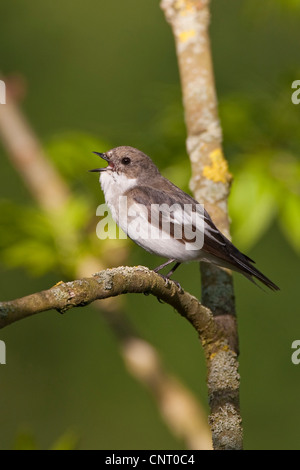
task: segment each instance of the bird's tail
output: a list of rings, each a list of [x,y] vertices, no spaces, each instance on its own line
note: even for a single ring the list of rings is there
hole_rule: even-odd
[[[230,255],[232,267],[233,269],[238,271],[245,275],[248,279],[255,283],[253,278],[257,279],[269,288],[275,292],[281,289],[274,283],[255,267],[253,265],[254,261],[250,258],[242,253],[234,247],[235,249],[233,252],[231,251]]]

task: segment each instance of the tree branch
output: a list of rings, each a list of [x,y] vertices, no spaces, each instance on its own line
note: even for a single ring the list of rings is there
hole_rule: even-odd
[[[211,436],[206,415],[200,403],[190,391],[167,371],[159,354],[151,344],[139,336],[124,313],[121,297],[117,297],[109,297],[104,301],[95,304],[114,333],[119,343],[120,354],[128,371],[138,380],[147,386],[154,398],[162,417],[165,421],[171,432],[184,441],[187,447],[191,449],[212,449]],[[2,135],[3,143],[14,166],[24,180],[33,196],[43,209],[51,212],[55,216],[57,208],[66,203],[70,193],[69,189],[55,169],[48,160],[37,137],[19,108],[19,100],[24,94],[24,83],[20,78],[14,79],[6,79],[8,94],[7,105],[0,110],[0,135]],[[76,268],[76,277],[82,278],[104,267],[103,262],[91,254],[80,260]],[[44,173],[50,174],[49,178],[40,178]],[[52,198],[51,193],[55,187],[56,197]],[[28,173],[28,157],[30,161],[30,169]],[[14,315],[10,313],[10,323]],[[52,169],[48,173],[49,164]],[[22,141],[22,145],[16,144]],[[9,127],[6,120],[10,122]]]
[[[129,293],[150,293],[173,307],[190,322],[197,332],[201,341],[207,361],[215,364],[209,377],[209,384],[210,400],[224,400],[225,394],[228,402],[234,401],[239,383],[237,375],[234,373],[235,355],[229,347],[226,334],[216,323],[210,310],[204,306],[193,296],[187,292],[183,292],[172,280],[166,281],[159,275],[145,267],[139,266],[137,267],[121,267],[105,270],[95,274],[91,277],[56,285],[48,290],[40,292],[13,301],[0,302],[0,329],[12,323],[32,315],[53,309],[63,313],[72,308],[88,305],[94,301]],[[231,441],[235,423],[230,412],[225,422],[227,426],[224,430],[224,423],[219,423],[223,438],[227,434],[227,442]],[[170,390],[174,390],[174,382]],[[228,404],[224,403],[225,411]],[[230,445],[234,446],[233,440]]]
[[[64,283],[59,283],[51,288],[25,297],[10,301],[0,302],[0,329],[14,322],[35,314],[54,309],[62,314],[74,307],[82,307],[95,301],[128,293],[150,293],[173,307],[193,325],[201,337],[206,342],[215,336],[215,328],[213,318],[209,310],[200,303],[197,299],[187,292],[182,292],[178,286],[171,280],[166,281],[163,277],[143,266],[136,267],[121,267],[104,270],[96,273],[91,277]]]
[[[209,5],[211,0],[161,0],[161,6],[174,34],[182,89],[185,118],[187,129],[187,147],[192,169],[192,177],[190,185],[196,199],[205,205],[215,224],[226,236],[230,238],[227,204],[231,180],[227,162],[222,153],[222,133],[218,115],[218,107],[215,86],[208,29],[210,17]],[[210,421],[215,449],[241,449],[243,440],[239,403],[239,380],[237,356],[238,352],[238,338],[232,277],[230,272],[216,267],[210,264],[201,263],[202,301],[213,312],[216,327],[221,329],[227,338],[228,350],[219,349],[217,354],[207,358],[208,376],[207,380],[209,391],[211,412]],[[226,384],[221,378],[225,368],[229,380],[235,389],[228,390]]]

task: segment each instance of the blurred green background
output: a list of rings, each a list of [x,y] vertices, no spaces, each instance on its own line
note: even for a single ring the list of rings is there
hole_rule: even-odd
[[[103,257],[106,244],[97,239],[95,229],[86,234],[86,227],[91,219],[96,227],[96,206],[104,200],[96,177],[86,172],[100,163],[92,151],[105,151],[114,146],[132,145],[151,155],[165,175],[187,191],[190,172],[185,147],[185,131],[176,58],[172,34],[157,1],[119,0],[112,2],[95,0],[54,2],[33,0],[1,1],[0,71],[4,77],[14,74],[23,75],[27,84],[27,94],[21,106],[48,155],[71,189],[72,199],[69,206],[62,209],[65,222],[60,233],[38,206],[9,160],[6,149],[0,144],[1,221],[0,226],[0,299],[7,300],[48,288],[58,281],[74,279],[77,262],[87,254]],[[224,138],[225,153],[235,178],[230,199],[233,239],[282,290],[278,293],[263,292],[241,276],[235,274],[235,284],[240,340],[241,405],[245,435],[245,447],[249,449],[299,449],[299,419],[300,366],[291,363],[291,343],[300,336],[299,293],[300,211],[300,107],[291,103],[291,83],[300,77],[299,27],[300,11],[299,1],[218,0],[212,2],[211,34],[216,81]],[[104,449],[182,449],[184,445],[171,434],[161,419],[152,395],[128,374],[120,357],[118,342],[98,311],[91,306],[74,310],[62,315],[52,311],[38,315],[2,330],[0,336],[7,348],[7,365],[0,365],[0,449],[35,447],[43,449],[55,446]],[[149,297],[127,295],[125,309],[139,333],[157,347],[168,369],[198,396],[207,410],[204,361],[198,339],[188,323],[168,307]],[[181,266],[176,277],[187,290],[199,297],[201,289],[198,264]],[[160,261],[128,241],[128,264],[155,267]],[[72,242],[65,244],[64,235],[73,234]],[[111,265],[118,265],[118,259],[112,256]]]

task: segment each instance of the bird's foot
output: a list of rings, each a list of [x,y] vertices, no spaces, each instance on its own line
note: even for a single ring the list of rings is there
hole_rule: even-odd
[[[184,291],[183,289],[179,282],[171,279],[170,278],[167,274],[166,276],[160,273],[158,273],[160,277],[161,276],[165,281],[165,285],[168,286],[169,282],[173,282],[177,287],[180,291],[181,295]]]

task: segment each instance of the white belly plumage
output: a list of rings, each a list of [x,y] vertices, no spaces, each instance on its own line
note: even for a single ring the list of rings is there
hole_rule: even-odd
[[[171,219],[169,214],[163,213],[163,216],[157,211],[153,210],[153,216],[150,224],[148,210],[146,206],[128,200],[123,194],[137,185],[136,179],[130,179],[111,171],[107,171],[100,174],[100,181],[105,197],[106,203],[110,210],[114,220],[125,233],[140,246],[146,250],[159,256],[167,258],[173,258],[179,261],[185,261],[201,259],[201,250],[203,243],[203,232],[204,228],[203,215],[197,214],[197,220],[192,222],[191,217],[180,209],[172,213]],[[196,236],[197,244],[182,242],[183,225],[185,235],[195,222],[197,227]],[[170,234],[170,221],[176,229],[174,238],[174,233]],[[164,220],[163,229],[159,228],[159,219],[161,216]],[[193,235],[189,239],[193,238],[194,232]]]

